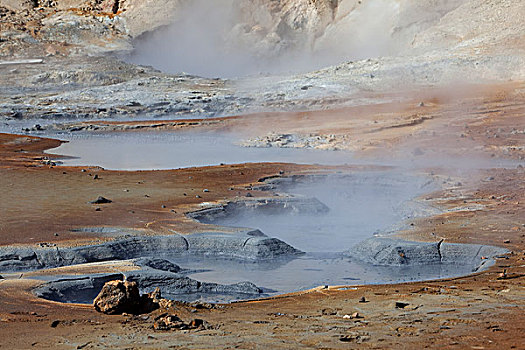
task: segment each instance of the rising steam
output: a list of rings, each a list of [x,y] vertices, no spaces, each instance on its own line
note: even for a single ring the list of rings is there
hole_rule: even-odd
[[[283,8],[270,10],[271,1],[226,0],[195,0],[189,2],[180,10],[176,20],[171,25],[144,36],[135,42],[136,50],[130,59],[135,63],[151,65],[168,73],[186,73],[209,77],[235,77],[247,75],[285,73],[306,71],[348,60],[383,55],[392,51],[391,35],[397,8],[394,1],[380,0],[358,2],[342,0],[338,3],[348,5],[340,9],[329,0],[330,8],[306,1],[296,1],[295,5],[285,11],[286,1],[280,2]]]

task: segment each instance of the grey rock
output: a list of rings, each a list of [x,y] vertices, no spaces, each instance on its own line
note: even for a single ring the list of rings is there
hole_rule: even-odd
[[[388,266],[450,264],[467,264],[472,266],[474,270],[478,270],[486,265],[482,257],[492,258],[496,256],[506,254],[508,251],[502,248],[492,246],[471,244],[459,244],[447,243],[442,241],[434,243],[407,241],[399,239],[384,237],[373,237],[357,244],[345,253],[345,254],[361,261],[375,265]]]

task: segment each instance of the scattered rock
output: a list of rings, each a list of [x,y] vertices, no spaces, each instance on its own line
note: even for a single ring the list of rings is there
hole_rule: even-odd
[[[187,323],[180,319],[177,315],[165,313],[155,318],[155,322],[153,328],[158,331],[181,330],[187,330],[203,328],[207,328],[208,325],[207,322],[201,319],[195,319]]]
[[[336,315],[337,313],[338,312],[334,310],[329,308],[328,308],[321,310],[322,315]]]
[[[105,204],[112,203],[113,201],[104,197],[100,196],[97,199],[89,202],[91,204]]]
[[[175,329],[187,329],[187,325],[176,315],[174,315],[162,314],[156,318],[154,323],[153,328],[158,331],[167,331]]]
[[[214,309],[215,307],[215,305],[214,304],[197,301],[189,304],[192,308],[193,307],[198,310],[201,309]]]
[[[363,296],[364,297],[361,297],[359,301],[361,303],[365,303],[369,301],[367,300],[365,300],[367,299]]]
[[[93,303],[94,306],[97,311],[107,314],[121,314],[125,312],[133,314],[137,312],[140,304],[141,300],[137,283],[125,281],[120,281],[111,281],[106,283],[99,294],[95,299]]]
[[[55,320],[51,323],[50,327],[55,328],[60,324],[60,320]]]
[[[359,344],[360,343],[370,340],[371,336],[367,333],[361,332],[353,332],[347,335],[340,336],[339,340],[342,342],[355,342]]]
[[[405,302],[401,302],[397,301],[396,303],[395,301],[395,308],[403,309],[409,305],[411,304]]]

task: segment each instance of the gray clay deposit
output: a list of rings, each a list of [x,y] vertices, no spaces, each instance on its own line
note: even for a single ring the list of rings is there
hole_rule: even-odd
[[[300,254],[300,251],[277,239],[268,237],[256,229],[249,231],[242,231],[235,234],[215,232],[211,233],[203,233],[186,236],[181,235],[129,237],[97,245],[69,248],[50,247],[38,248],[4,247],[0,248],[0,271],[24,271],[34,269],[48,268],[112,260],[122,260],[147,256],[155,256],[159,254],[192,255],[205,255],[253,261],[273,259],[280,257]]]

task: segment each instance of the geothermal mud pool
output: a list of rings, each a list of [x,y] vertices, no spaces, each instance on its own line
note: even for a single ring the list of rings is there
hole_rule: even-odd
[[[215,228],[208,233],[151,237],[140,237],[141,233],[130,229],[104,227],[83,228],[82,232],[103,234],[118,239],[112,243],[70,249],[44,248],[35,250],[3,249],[0,253],[2,271],[49,268],[111,260],[138,259],[139,272],[79,276],[55,275],[46,278],[49,282],[35,290],[38,296],[64,302],[90,302],[105,281],[121,277],[137,281],[143,291],[148,292],[159,286],[165,296],[176,300],[220,302],[257,298],[329,285],[394,283],[460,276],[486,268],[491,263],[480,258],[506,253],[503,249],[472,245],[450,245],[439,243],[413,243],[387,237],[409,223],[410,219],[438,214],[438,210],[416,198],[438,188],[436,181],[411,169],[396,167],[383,167],[383,169],[326,175],[282,176],[264,179],[249,188],[267,193],[266,197],[248,198],[239,197],[225,204],[203,203],[203,209],[186,214],[191,218]],[[119,134],[63,134],[70,142],[46,152],[73,157],[61,159],[66,166],[100,166],[120,170],[165,169],[256,161],[336,164],[352,160],[350,153],[313,150],[241,147],[235,144],[233,135],[220,135],[208,133],[123,133]],[[139,259],[161,257],[152,267]]]

